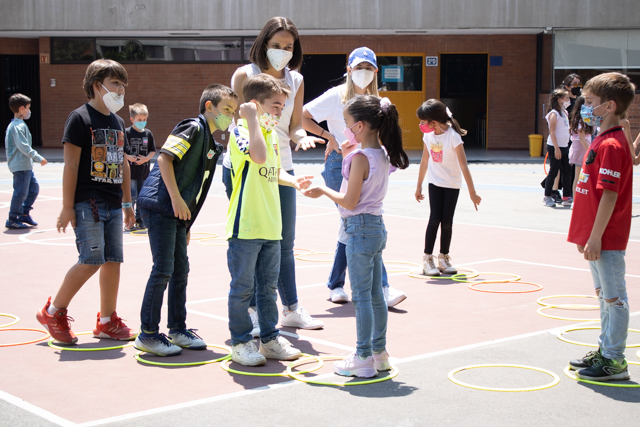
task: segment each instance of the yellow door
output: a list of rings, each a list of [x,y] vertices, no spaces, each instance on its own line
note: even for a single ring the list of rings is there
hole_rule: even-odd
[[[422,91],[404,91],[400,92],[386,91],[379,94],[388,97],[392,103],[396,105],[399,115],[403,139],[403,148],[413,150],[421,150],[423,144],[422,139],[423,135],[419,128],[420,121],[416,114],[416,110],[424,101],[424,96]]]

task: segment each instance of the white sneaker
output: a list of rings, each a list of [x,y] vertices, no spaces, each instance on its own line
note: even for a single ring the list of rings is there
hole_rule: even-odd
[[[134,344],[134,348],[144,352],[147,352],[155,354],[159,356],[171,356],[180,354],[182,352],[182,348],[169,342],[164,334],[161,333],[154,336],[150,336],[142,337],[140,333],[136,338]]]
[[[407,297],[406,293],[403,292],[391,287],[392,286],[383,287],[383,292],[385,300],[387,307],[392,307],[398,304],[406,299]]]
[[[195,333],[196,329],[187,329],[183,330],[177,330],[174,332],[168,334],[168,340],[173,344],[181,347],[190,349],[195,350],[203,350],[207,348],[207,344],[205,342],[200,336]]]
[[[300,307],[295,310],[288,313],[288,315],[283,309],[283,315],[282,319],[280,323],[282,327],[290,327],[304,329],[319,329],[324,327],[324,323],[322,321],[315,319],[309,315],[305,309]]]
[[[301,356],[301,351],[294,348],[292,344],[282,336],[278,336],[277,338],[266,343],[261,343],[259,351],[266,359],[287,360],[295,360]]]
[[[441,271],[437,268],[436,263],[437,259],[434,255],[430,255],[424,254],[423,257],[423,271],[424,275],[431,276],[439,276]]]
[[[387,351],[383,350],[382,352],[378,353],[373,352],[372,357],[373,357],[375,369],[378,371],[387,371],[391,369],[389,362],[389,355]]]
[[[252,336],[256,338],[260,336],[260,329],[257,311],[250,307],[249,307],[248,311],[252,322],[253,328],[251,332]]]
[[[344,290],[343,287],[340,287],[330,290],[330,298],[331,302],[336,303],[345,303],[349,301],[348,296]]]
[[[343,376],[351,376],[367,378],[375,377],[377,373],[374,360],[372,356],[370,356],[363,360],[355,353],[353,353],[345,358],[345,359],[334,362],[334,372]]]
[[[546,196],[543,197],[543,202],[545,206],[550,207],[554,207],[556,206],[555,202],[552,197]]]
[[[449,274],[457,274],[457,270],[454,266],[453,268],[451,261],[451,257],[447,254],[439,254],[438,259],[438,268],[442,273]]]
[[[246,366],[257,366],[266,364],[266,359],[257,349],[253,341],[248,341],[250,342],[237,344],[232,346],[232,361]]]

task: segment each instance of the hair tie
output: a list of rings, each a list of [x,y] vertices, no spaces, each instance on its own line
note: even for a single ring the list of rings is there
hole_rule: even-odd
[[[453,118],[453,117],[452,113],[448,107],[446,107],[446,114],[447,114],[449,118]]]
[[[391,105],[391,101],[387,97],[383,97],[380,101],[380,107],[382,111],[386,114],[388,110],[389,105]]]

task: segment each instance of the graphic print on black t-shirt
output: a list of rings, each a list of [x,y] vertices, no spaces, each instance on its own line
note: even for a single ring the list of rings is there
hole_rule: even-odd
[[[124,159],[124,132],[120,130],[108,129],[91,129],[92,136],[91,159],[91,180],[93,181],[114,184],[122,184],[124,175],[123,165]]]

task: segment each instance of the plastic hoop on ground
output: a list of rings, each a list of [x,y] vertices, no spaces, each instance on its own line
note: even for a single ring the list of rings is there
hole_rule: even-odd
[[[391,364],[391,369],[388,376],[383,377],[370,380],[347,382],[337,383],[339,382],[331,382],[317,381],[310,379],[302,378],[298,377],[306,371],[297,372],[293,372],[294,368],[300,365],[312,362],[313,359],[328,360],[340,360],[345,358],[345,356],[312,356],[314,357],[297,360],[288,365],[286,373],[287,372],[288,376],[298,381],[306,383],[319,385],[338,386],[336,387],[351,386],[364,385],[382,382],[395,378],[399,373],[398,368]]]
[[[550,308],[565,309],[599,309],[599,305],[577,304],[559,304],[555,305],[542,302],[546,299],[557,298],[566,298],[570,297],[583,298],[590,298],[597,299],[597,297],[592,295],[553,295],[549,296],[541,297],[536,301],[539,305]]]
[[[487,391],[506,392],[520,392],[535,391],[550,388],[558,384],[560,380],[559,376],[552,372],[541,368],[522,365],[506,364],[484,364],[482,365],[470,365],[452,370],[448,375],[449,380],[459,385],[470,388]],[[496,388],[477,386],[463,382],[454,378],[454,375],[458,372],[465,370],[479,368],[484,368],[486,367],[503,367],[518,368],[532,370],[544,373],[555,379],[551,382],[541,386],[526,388]]]
[[[40,329],[24,328],[7,328],[5,329],[0,329],[0,332],[11,331],[31,331],[40,332],[45,334],[45,336],[41,338],[35,340],[15,343],[5,344],[0,344],[0,347],[5,347],[25,345],[39,342],[44,340],[50,337],[50,335],[48,331]]]
[[[241,371],[233,369],[227,366],[233,361],[229,358],[220,363],[221,368],[226,371],[230,373],[249,376],[268,377],[290,377],[286,370],[280,373],[257,373],[245,371]],[[299,372],[296,374],[304,374],[315,371],[323,367],[324,363],[319,357],[308,354],[302,353],[301,357],[306,358],[310,358],[315,359],[318,363],[318,365],[308,370]]]
[[[489,282],[484,281],[472,283],[471,282],[468,286],[469,289],[480,292],[492,293],[511,294],[528,293],[535,292],[539,291],[543,289],[542,285],[537,284],[532,282],[514,281]],[[516,291],[498,291],[492,290],[476,289],[475,286],[487,283],[513,283],[530,285],[538,287],[533,289],[528,290]],[[541,307],[544,308],[552,308],[550,307]]]
[[[313,253],[313,250],[305,248],[297,248],[295,247],[293,248],[294,256],[296,256],[295,252],[298,251],[305,251],[307,253]],[[302,254],[296,254],[299,255],[304,255]]]
[[[508,276],[512,276],[512,279],[502,280],[485,280],[473,282],[458,279],[457,275],[458,276],[465,275],[460,273],[451,276],[451,279],[458,282],[467,283],[474,283],[478,284],[485,283],[487,284],[492,283],[506,283],[516,281],[521,281],[521,276],[515,274],[509,273],[484,272],[480,272],[479,275],[491,275]]]
[[[557,308],[559,307],[551,306],[543,306],[545,307],[540,307],[536,312],[540,315],[549,318],[561,320],[574,321],[589,322],[594,321],[598,321],[601,319],[583,319],[564,317],[556,316],[552,316],[548,314],[543,313],[542,311],[548,309],[552,309]]]
[[[543,164],[543,169],[545,173],[545,175],[548,175],[547,168],[546,170],[546,165],[547,159],[549,155],[549,154],[548,150],[547,152],[544,159]]]
[[[420,270],[416,271],[412,271],[408,273],[409,277],[421,279],[431,279],[448,280],[452,280],[453,276],[461,275],[462,276],[467,276],[467,278],[474,278],[479,276],[480,274],[479,272],[473,269],[464,267],[456,267],[458,271],[463,270],[468,272],[466,273],[458,273],[454,275],[446,277],[438,276],[427,276],[423,274],[420,274]]]
[[[59,350],[74,351],[102,351],[120,349],[133,346],[133,340],[126,344],[114,346],[98,348],[82,348],[66,346],[61,346],[53,344],[54,340],[53,338],[47,342],[48,346],[55,349]],[[82,335],[86,335],[93,334],[93,332],[82,332],[80,333],[76,333],[77,336]]]
[[[210,232],[193,232],[191,233],[190,234],[190,241],[196,241],[212,239],[218,238],[220,236],[216,233]],[[194,238],[193,235],[206,235],[210,237],[200,237]]]
[[[563,371],[567,377],[580,382],[584,382],[590,384],[605,386],[611,387],[630,388],[640,388],[640,384],[623,384],[607,382],[601,382],[579,378],[577,376],[575,373],[571,374],[572,371],[568,365]],[[640,365],[640,363],[627,361],[629,364]]]
[[[227,241],[226,237],[207,237],[209,238],[204,238],[196,240],[197,243],[200,244],[208,246],[225,246],[227,245]],[[215,243],[208,243],[211,241],[218,241]]]
[[[0,328],[11,326],[19,322],[20,320],[21,319],[17,316],[11,314],[1,313],[0,312],[0,316],[3,317],[9,317],[14,319],[14,320],[8,323],[1,325],[0,324]]]
[[[146,229],[142,230],[134,230],[130,232],[129,231],[129,235],[136,236],[148,236],[148,230]]]
[[[134,354],[134,358],[139,362],[152,365],[161,366],[171,366],[175,367],[186,366],[195,366],[216,363],[227,359],[231,357],[232,350],[226,346],[213,345],[207,344],[207,347],[211,347],[221,349],[229,352],[229,354],[220,358],[197,362],[159,362],[147,360],[142,358],[141,354],[145,352],[140,351]]]
[[[591,347],[599,347],[599,345],[595,344],[583,343],[567,339],[561,335],[567,332],[579,330],[596,329],[600,329],[600,327],[578,327],[576,328],[571,328],[560,331],[557,335],[558,338],[563,341],[572,344]],[[640,344],[634,344],[630,345],[627,345],[626,348],[633,348],[640,347]],[[633,332],[640,333],[640,330],[628,328],[628,332]]]
[[[383,261],[384,265],[391,264],[409,265],[414,266],[421,267],[421,265],[416,263],[411,262],[399,261]],[[412,269],[393,270],[387,269],[387,273],[411,273]]]
[[[324,262],[329,263],[333,262],[333,259],[329,260],[321,259],[320,260],[316,259],[309,259],[304,257],[319,255],[333,255],[336,253],[334,252],[311,252],[309,253],[295,256],[296,259],[301,261],[318,262]]]

